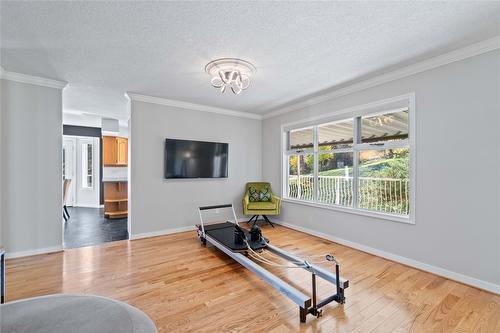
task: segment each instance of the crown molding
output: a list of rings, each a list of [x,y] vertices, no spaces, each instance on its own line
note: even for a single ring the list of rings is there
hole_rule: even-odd
[[[257,114],[238,111],[220,108],[197,104],[175,100],[172,100],[163,98],[144,95],[133,93],[125,93],[131,101],[138,101],[155,104],[179,108],[219,114],[231,116],[235,117],[255,119],[258,120],[262,120],[262,116]]]
[[[267,119],[305,108],[336,98],[350,94],[399,79],[403,78],[429,70],[458,61],[495,50],[500,48],[500,35],[480,42],[423,61],[359,82],[353,84],[322,95],[306,99],[285,107],[264,114],[261,118]]]
[[[3,68],[0,67],[0,79],[30,84],[46,87],[59,89],[63,89],[69,84],[66,82],[60,81],[41,77],[28,75],[14,72],[7,71]]]

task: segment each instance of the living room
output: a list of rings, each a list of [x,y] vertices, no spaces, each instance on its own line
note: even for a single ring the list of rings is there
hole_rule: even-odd
[[[498,331],[500,326],[500,112],[500,3],[494,2],[86,2],[0,2],[1,36],[0,247],[3,255],[1,332],[135,332],[258,332],[361,332]],[[126,213],[127,239],[64,249],[64,205],[69,204],[60,183],[69,177],[63,163],[65,125],[98,129],[93,144],[96,159],[104,136],[127,138],[127,165],[116,162],[108,177],[120,166],[127,183],[126,200],[107,199]],[[96,191],[95,208],[105,214],[100,201]],[[115,129],[106,132],[106,119],[111,119]]]

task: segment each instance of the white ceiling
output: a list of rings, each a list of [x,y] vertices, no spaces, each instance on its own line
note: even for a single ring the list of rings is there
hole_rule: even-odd
[[[127,120],[127,102],[123,92],[131,92],[252,113],[265,113],[304,96],[374,75],[383,70],[393,69],[474,43],[500,34],[500,2],[211,2],[2,2],[1,7],[1,64],[6,70],[62,80],[70,83],[64,94],[64,109],[78,112],[93,113]],[[249,89],[238,96],[227,93],[223,95],[211,87],[203,66],[210,61],[222,57],[238,57],[252,62],[258,69]]]

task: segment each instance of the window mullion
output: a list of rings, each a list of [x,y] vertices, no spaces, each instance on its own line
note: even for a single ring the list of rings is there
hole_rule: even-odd
[[[353,188],[352,186],[353,191],[352,195],[353,201],[353,208],[358,208],[358,195],[359,181],[358,183],[359,175],[359,153],[357,147],[361,140],[361,117],[357,117],[354,119],[353,130]]]
[[[284,180],[285,188],[282,188],[282,193],[284,193],[286,197],[290,197],[290,155],[285,154],[285,156],[283,159],[283,163],[284,167],[282,168],[283,172],[286,176],[286,177]],[[285,170],[286,167],[286,172]]]
[[[314,176],[313,181],[313,201],[317,203],[318,195],[318,167],[319,169],[318,160],[319,162],[318,153],[319,155],[318,149],[319,151],[318,142],[318,126],[314,126],[313,129],[313,141],[314,145],[313,152],[313,160],[314,158],[313,167],[313,172]]]
[[[297,198],[302,199],[302,195],[301,178],[301,164],[300,155],[297,155],[297,193]]]

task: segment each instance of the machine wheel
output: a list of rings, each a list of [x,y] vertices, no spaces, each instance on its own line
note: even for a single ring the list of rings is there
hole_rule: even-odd
[[[200,237],[200,240],[202,244],[206,246],[206,238],[202,237]]]

